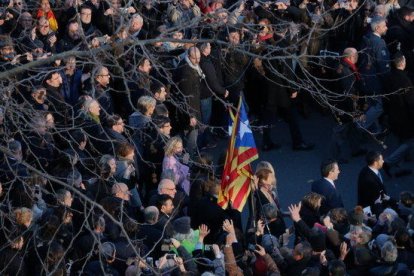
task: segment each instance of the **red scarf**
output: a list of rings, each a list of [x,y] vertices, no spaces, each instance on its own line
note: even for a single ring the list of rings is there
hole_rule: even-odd
[[[262,36],[258,35],[257,37],[257,41],[259,42],[263,42],[273,37],[273,34],[268,34],[264,36]]]
[[[358,73],[358,67],[357,69],[356,64],[352,63],[348,58],[343,58],[342,61],[346,63],[348,65],[355,75],[355,77],[358,81],[362,79],[361,78],[359,71]]]

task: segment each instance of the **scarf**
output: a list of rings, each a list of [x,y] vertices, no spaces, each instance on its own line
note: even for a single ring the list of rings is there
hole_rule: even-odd
[[[356,64],[352,63],[348,58],[343,58],[342,60],[350,67],[351,71],[355,74],[356,80],[361,80],[361,77],[359,72],[358,71],[358,67],[357,69]]]
[[[58,24],[54,14],[52,10],[48,11],[50,12],[44,13],[40,8],[37,13],[37,18],[39,18],[43,16],[46,17],[49,22],[50,26],[50,29],[55,32],[58,30]]]
[[[187,55],[186,53],[185,60],[190,67],[196,71],[197,71],[198,74],[201,79],[204,79],[205,77],[205,76],[202,70],[199,65],[194,65],[189,59],[188,53]]]
[[[271,34],[268,34],[264,36],[257,36],[257,41],[259,42],[263,42],[273,37],[273,34],[269,33]]]
[[[93,114],[89,112],[88,114],[89,116],[95,123],[100,124],[100,120],[99,116]]]

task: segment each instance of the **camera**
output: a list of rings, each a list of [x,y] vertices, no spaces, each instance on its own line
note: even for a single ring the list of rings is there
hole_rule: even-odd
[[[54,36],[56,35],[56,33],[52,31],[47,34],[47,39],[49,39]]]
[[[257,248],[255,244],[248,244],[248,247],[247,247],[249,251],[254,252]]]
[[[152,257],[147,257],[146,260],[146,264],[152,267],[154,266],[153,259]]]
[[[204,246],[204,250],[207,251],[212,251],[213,250],[213,246],[210,244],[205,244]]]
[[[175,259],[176,258],[176,254],[167,254],[166,257],[167,261],[169,259]]]
[[[123,13],[128,13],[128,8],[120,8],[120,12]]]

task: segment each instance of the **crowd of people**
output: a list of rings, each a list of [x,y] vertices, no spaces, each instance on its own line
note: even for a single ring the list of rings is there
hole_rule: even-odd
[[[111,1],[1,0],[0,5],[0,150],[0,275],[351,275],[410,275],[414,270],[414,193],[402,190],[399,199],[388,195],[381,169],[390,177],[411,174],[399,167],[414,145],[414,2],[385,0],[305,0],[243,1],[227,0]],[[302,136],[298,109],[305,117],[312,108],[332,115],[336,123],[331,141],[331,159],[321,162],[321,180],[314,182],[299,204],[280,207],[275,170],[269,162],[261,161],[255,166],[252,193],[255,209],[245,230],[238,211],[231,208],[223,210],[217,204],[224,157],[213,158],[210,154],[222,137],[227,139],[228,110],[236,107],[241,96],[245,101],[262,152],[282,147],[271,137],[277,116],[288,123],[293,151],[311,151],[315,147]],[[335,185],[342,164],[359,155],[366,155],[366,165],[359,174],[357,206],[347,210]],[[380,151],[366,152],[364,145],[373,141],[380,142],[391,131],[398,139],[399,147],[385,159]]]

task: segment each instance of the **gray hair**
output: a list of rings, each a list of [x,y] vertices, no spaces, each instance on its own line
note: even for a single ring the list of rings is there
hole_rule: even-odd
[[[144,115],[149,108],[150,107],[154,107],[154,109],[156,105],[156,101],[153,97],[147,96],[141,96],[138,100],[137,105],[137,109]]]
[[[139,14],[135,13],[137,14],[132,15],[131,19],[130,20],[130,24],[134,21],[132,20],[136,20],[136,19],[140,21],[140,23],[143,23],[143,17]]]
[[[106,164],[108,164],[109,160],[110,160],[114,159],[115,161],[115,157],[111,155],[107,154],[103,155],[99,160],[99,166],[101,167]]]
[[[267,203],[269,204],[264,204],[262,207],[264,216],[269,220],[276,218],[277,218],[278,214],[278,209],[276,205],[271,203]]]
[[[83,105],[83,111],[88,112],[89,112],[90,106],[94,103],[96,103],[94,102],[98,103],[100,107],[100,105],[98,101],[92,98],[88,99],[86,99]]]
[[[149,223],[156,222],[158,221],[159,211],[157,207],[153,206],[149,206],[144,209],[144,214],[145,222]]]
[[[395,262],[398,256],[398,251],[396,247],[391,241],[388,241],[382,246],[381,251],[381,256],[384,261],[390,263]]]
[[[371,29],[374,33],[378,27],[382,22],[386,22],[386,19],[383,17],[377,16],[373,18],[372,19],[370,25],[371,27]]]
[[[200,51],[203,52],[204,52],[204,51],[208,46],[210,43],[208,42],[204,42],[200,44],[199,47]]]
[[[164,189],[166,185],[166,183],[167,185],[169,181],[173,181],[171,182],[175,185],[174,181],[168,178],[164,178],[159,182],[158,187],[158,193],[160,194],[162,189]]]

